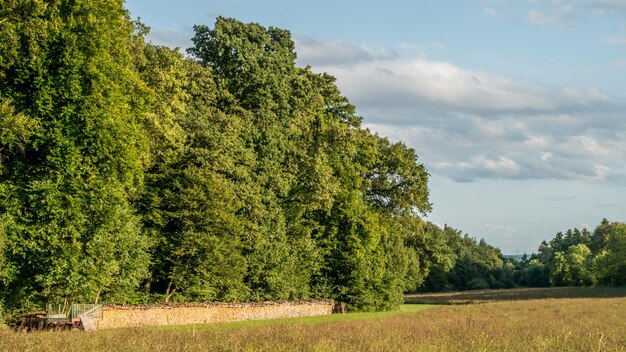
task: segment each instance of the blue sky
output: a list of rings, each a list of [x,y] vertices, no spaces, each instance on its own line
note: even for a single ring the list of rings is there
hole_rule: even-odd
[[[414,147],[431,174],[430,189],[434,209],[428,219],[440,225],[447,224],[499,247],[507,254],[535,252],[540,242],[572,227],[594,227],[605,217],[613,221],[626,221],[626,48],[626,0],[504,0],[374,1],[198,0],[130,0],[125,3],[133,18],[139,17],[152,28],[149,39],[156,44],[188,48],[194,23],[212,25],[218,15],[290,30],[295,41],[299,66],[310,65],[315,72],[327,72],[337,77],[337,85],[354,104],[369,129]]]

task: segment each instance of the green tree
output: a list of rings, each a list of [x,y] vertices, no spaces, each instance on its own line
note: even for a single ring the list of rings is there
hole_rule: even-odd
[[[292,118],[289,100],[292,90],[292,82],[296,77],[294,45],[288,31],[272,28],[267,29],[257,24],[245,24],[235,20],[218,17],[213,30],[205,26],[195,26],[194,46],[188,50],[205,66],[213,69],[216,87],[227,90],[245,111],[243,117],[249,126],[242,134],[247,144],[254,151],[255,161],[249,170],[252,177],[246,185],[241,185],[240,194],[249,194],[242,201],[242,221],[249,225],[243,243],[243,251],[250,264],[245,280],[257,299],[284,298],[291,296],[307,296],[308,280],[294,280],[291,274],[305,268],[298,265],[299,259],[294,260],[293,255],[300,252],[287,250],[292,242],[301,242],[287,233],[290,221],[286,216],[283,205],[293,185],[295,171],[287,167],[290,150],[289,134]]]
[[[244,183],[249,180],[248,171],[254,158],[240,136],[245,132],[245,126],[236,114],[236,108],[219,108],[220,104],[233,100],[227,92],[220,91],[215,84],[211,70],[185,58],[176,50],[144,44],[139,32],[136,38],[135,64],[143,80],[154,94],[150,113],[145,121],[145,127],[150,136],[151,161],[147,169],[145,187],[139,206],[145,228],[153,243],[151,277],[146,283],[147,292],[162,294],[166,303],[173,297],[178,300],[240,300],[248,298],[248,290],[243,281],[247,268],[246,260],[241,252],[241,241],[245,225],[237,215],[242,206],[236,182]]]
[[[593,269],[591,252],[586,245],[581,243],[569,247],[566,252],[557,252],[554,256],[554,260],[551,266],[551,278],[554,285],[559,286],[593,286],[596,282],[596,277]]]
[[[143,131],[139,124],[144,108],[143,88],[132,68],[129,51],[132,28],[121,1],[14,1],[4,2],[0,10],[2,43],[0,47],[0,96],[3,108],[3,123],[11,120],[20,122],[21,126],[9,132],[9,142],[22,140],[19,153],[3,154],[0,189],[9,191],[10,196],[0,205],[12,218],[5,230],[8,262],[12,273],[1,288],[5,302],[10,306],[40,305],[46,301],[62,299],[93,301],[126,297],[146,273],[147,262],[146,243],[131,203],[141,187],[145,154]],[[27,144],[22,143],[26,132],[30,133]],[[12,101],[12,107],[7,108],[6,101]]]
[[[489,268],[497,254],[487,244],[455,238],[467,248],[450,250],[445,229],[436,231],[420,218],[432,209],[428,199],[428,173],[413,150],[363,129],[355,107],[341,94],[331,76],[295,66],[294,44],[288,31],[219,17],[213,29],[197,25],[189,59],[177,51],[144,43],[148,28],[139,22],[130,22],[120,0],[107,0],[96,3],[79,0],[13,0],[0,9],[0,31],[5,39],[0,45],[0,292],[9,307],[26,307],[60,299],[89,301],[202,300],[256,300],[331,297],[349,303],[352,310],[392,309],[402,302],[402,293],[421,284],[433,268],[451,269],[460,252]],[[136,291],[143,280],[145,296]]]
[[[596,258],[596,266],[599,278],[602,283],[612,285],[622,285],[626,284],[626,224],[620,223],[612,223],[610,227],[610,233],[606,242],[606,250],[600,253]],[[606,226],[604,223],[600,226]]]
[[[441,251],[441,259],[436,262],[425,282],[425,289],[429,291],[448,290],[452,289],[459,290],[512,287],[511,279],[506,276],[506,272],[512,272],[511,268],[506,268],[500,250],[488,244],[483,240],[478,241],[466,234],[462,236],[462,232],[446,225],[443,230],[439,229],[445,239],[445,245]],[[436,233],[438,228],[432,224],[430,232]],[[440,237],[440,235],[431,236],[431,240]]]
[[[374,206],[392,214],[425,214],[431,210],[431,205],[428,201],[428,190],[427,186],[428,174],[423,164],[417,163],[418,158],[413,149],[407,147],[402,143],[390,143],[388,139],[376,136],[372,136],[377,142],[377,151],[375,161],[369,167],[369,172],[366,176],[369,182],[369,186],[366,192],[368,199]]]
[[[537,259],[531,259],[524,268],[523,271],[522,284],[531,287],[545,287],[549,286],[549,277],[547,267]]]
[[[589,247],[594,254],[598,254],[605,249],[607,244],[609,241],[615,223],[611,224],[605,217],[601,222],[596,228],[591,236]]]

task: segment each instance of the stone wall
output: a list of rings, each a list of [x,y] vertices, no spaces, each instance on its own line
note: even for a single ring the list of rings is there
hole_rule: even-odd
[[[112,328],[165,325],[200,324],[216,322],[225,322],[249,320],[328,315],[333,313],[333,302],[322,300],[305,301],[270,302],[237,304],[207,303],[178,304],[134,306],[108,305],[104,306],[103,317],[99,324],[99,329]]]

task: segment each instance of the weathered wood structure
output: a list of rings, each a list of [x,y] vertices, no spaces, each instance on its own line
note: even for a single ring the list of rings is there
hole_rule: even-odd
[[[103,315],[103,306],[96,304],[73,304],[69,305],[63,304],[48,305],[47,310],[43,312],[30,313],[19,317],[10,322],[9,325],[16,331],[47,331],[80,330],[95,330],[102,319]]]

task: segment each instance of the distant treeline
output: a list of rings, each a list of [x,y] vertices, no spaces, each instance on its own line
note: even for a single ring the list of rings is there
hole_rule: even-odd
[[[363,128],[352,104],[340,93],[331,76],[295,66],[296,53],[289,31],[219,17],[212,28],[196,25],[193,46],[186,53],[146,43],[147,26],[130,20],[121,0],[17,0],[3,3],[0,13],[0,251],[0,300],[6,310],[40,309],[48,302],[145,303],[163,301],[254,301],[331,297],[359,310],[392,309],[402,302],[402,293],[420,287],[432,267],[450,268],[452,264],[445,238],[420,218],[430,211],[427,172],[414,151],[402,143],[394,143]]]
[[[499,249],[488,244],[482,239],[478,240],[453,228],[446,226],[442,230],[432,224],[429,228],[432,235],[444,238],[448,253],[446,257],[448,261],[442,264],[437,264],[432,267],[424,284],[419,290],[430,292],[471,290],[495,288],[511,288],[515,286],[508,272],[508,266],[510,262],[506,260]]]
[[[550,242],[542,241],[536,254],[522,256],[521,260],[505,259],[498,249],[490,246],[482,241],[478,242],[466,235],[462,238],[459,231],[446,227],[443,231],[447,241],[447,246],[454,249],[452,258],[456,259],[452,267],[439,265],[433,266],[421,290],[432,291],[464,290],[494,288],[531,287],[584,286],[626,286],[626,224],[604,220],[591,232],[586,229],[569,229],[565,233],[559,232]]]
[[[527,256],[517,263],[514,279],[522,285],[534,287],[559,286],[621,286],[626,285],[626,224],[604,220],[591,232],[585,228],[581,230],[576,228],[568,230],[564,233],[560,232],[549,242],[543,241],[538,248],[538,253]]]

